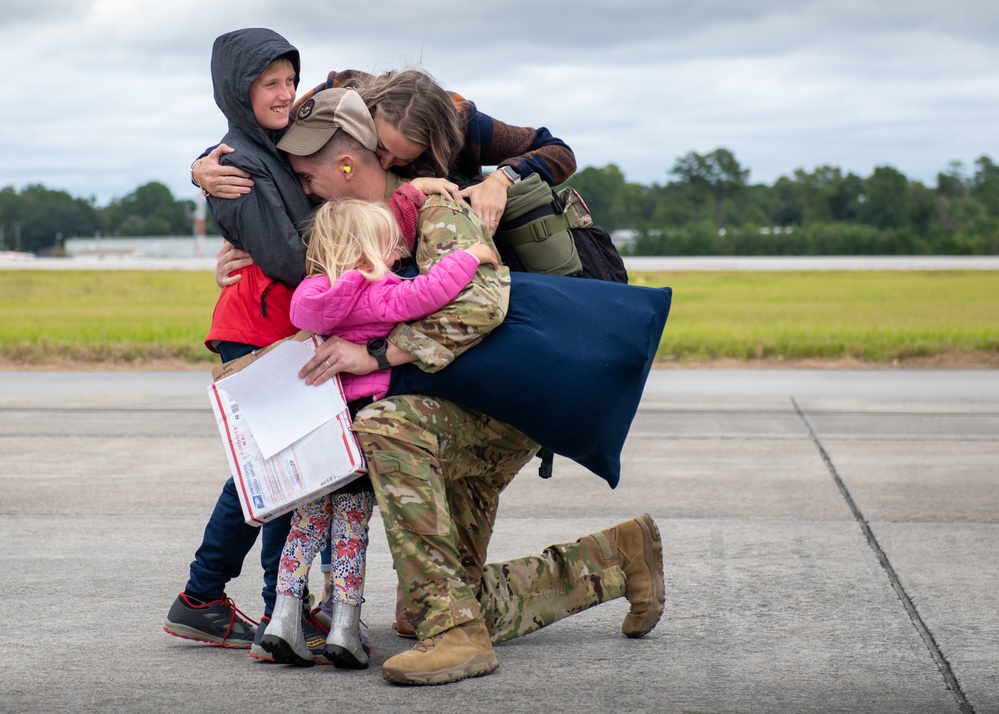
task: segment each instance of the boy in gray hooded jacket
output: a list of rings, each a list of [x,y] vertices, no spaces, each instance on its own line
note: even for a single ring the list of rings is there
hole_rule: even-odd
[[[221,291],[206,342],[226,362],[297,332],[289,317],[290,297],[305,273],[305,247],[299,231],[311,217],[313,208],[285,157],[276,147],[288,123],[299,79],[300,60],[298,51],[280,35],[268,29],[252,28],[226,33],[215,40],[212,57],[212,73],[215,101],[228,120],[228,132],[222,140],[236,150],[223,160],[248,172],[254,179],[256,191],[239,201],[207,200],[213,221],[228,240],[253,254],[255,264],[242,269],[243,279]],[[190,580],[169,611],[164,628],[170,634],[226,647],[249,648],[258,659],[272,659],[263,645],[264,629],[275,608],[277,573],[281,552],[288,536],[292,513],[264,524],[261,560],[264,570],[264,615],[258,633],[223,592],[229,580],[239,575],[243,561],[261,529],[246,525],[232,477],[228,479],[218,500],[190,569]],[[321,654],[329,641],[306,622],[306,637],[303,642],[299,602],[294,617],[281,620],[294,623],[294,631],[285,635]],[[358,500],[373,498],[366,480],[351,495]],[[357,622],[353,625],[352,640],[357,638]]]

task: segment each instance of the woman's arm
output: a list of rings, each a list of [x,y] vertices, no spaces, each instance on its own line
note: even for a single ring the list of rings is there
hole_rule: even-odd
[[[227,240],[223,239],[222,245],[217,254],[217,262],[215,272],[215,277],[217,285],[222,288],[235,284],[242,278],[242,274],[234,272],[253,263],[253,259],[247,252],[235,247]]]
[[[567,144],[551,134],[547,128],[520,127],[507,124],[479,111],[473,102],[466,101],[459,109],[466,125],[466,140],[458,159],[459,164],[473,160],[478,170],[473,175],[480,173],[483,166],[511,166],[522,178],[536,172],[550,185],[555,186],[567,180],[576,170],[576,163],[574,154]]]
[[[477,110],[474,103],[464,100],[456,104],[465,125],[465,143],[456,160],[455,171],[460,175],[469,177],[481,174],[483,166],[509,166],[522,178],[537,172],[550,186],[560,184],[570,177],[576,168],[575,158],[571,149],[561,140],[551,135],[546,128],[515,127],[495,119]],[[495,232],[506,206],[508,190],[514,182],[498,169],[490,174],[481,182],[463,190],[461,195],[470,201],[474,210],[479,214],[491,232]]]
[[[220,164],[222,155],[234,153],[234,149],[223,143],[218,145],[198,158],[191,167],[192,181],[208,196],[227,199],[235,199],[250,192],[253,183],[249,173],[231,164]]]
[[[296,109],[317,93],[327,89],[343,87],[356,89],[369,81],[374,75],[358,70],[349,69],[340,71],[333,70],[328,73],[326,81],[309,90],[298,97],[292,110],[293,117]]]

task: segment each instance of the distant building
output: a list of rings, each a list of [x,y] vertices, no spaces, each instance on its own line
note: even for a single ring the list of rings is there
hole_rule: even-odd
[[[87,238],[71,238],[64,241],[66,255],[71,258],[164,258],[177,259],[214,257],[221,245],[222,238],[218,236],[153,236],[155,237]]]
[[[631,248],[641,234],[637,229],[619,229],[610,232],[611,239],[613,243],[619,250],[622,248]]]

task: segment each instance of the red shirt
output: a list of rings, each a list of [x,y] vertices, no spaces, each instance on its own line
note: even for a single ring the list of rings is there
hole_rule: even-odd
[[[217,341],[226,341],[262,347],[295,334],[298,330],[291,322],[289,314],[293,289],[285,283],[266,277],[257,264],[235,271],[243,276],[236,284],[222,288],[213,313],[211,327],[204,343],[212,352],[218,352],[213,343]]]

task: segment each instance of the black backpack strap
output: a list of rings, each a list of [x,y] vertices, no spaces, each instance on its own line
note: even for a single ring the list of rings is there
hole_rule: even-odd
[[[553,463],[554,453],[548,449],[543,447],[538,453],[538,455],[541,459],[541,464],[539,468],[539,476],[544,479],[552,478],[553,470]]]

